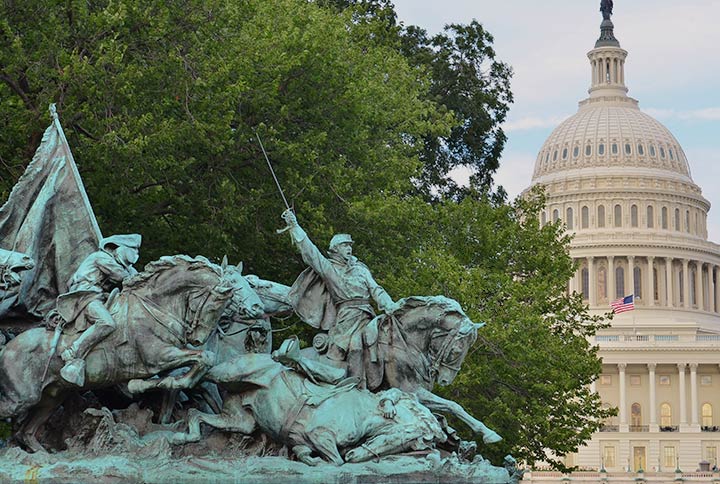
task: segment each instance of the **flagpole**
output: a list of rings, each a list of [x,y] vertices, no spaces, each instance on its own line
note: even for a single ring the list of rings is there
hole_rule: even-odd
[[[83,184],[70,148],[59,120],[56,108],[56,103],[51,103],[49,109],[50,113],[61,141],[67,148],[67,152],[70,163],[69,163],[74,180],[77,186],[83,202],[88,213],[92,214],[91,223],[99,242],[102,238],[102,233],[95,217],[94,213]]]

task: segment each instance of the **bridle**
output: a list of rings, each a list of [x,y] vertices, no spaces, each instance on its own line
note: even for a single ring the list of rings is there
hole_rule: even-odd
[[[460,366],[453,366],[445,361],[455,343],[471,334],[470,332],[463,334],[461,331],[462,325],[459,325],[444,336],[442,344],[439,351],[435,354],[430,355],[431,364],[430,371],[430,375],[433,380],[439,373],[441,367],[451,370],[457,373],[461,370]]]

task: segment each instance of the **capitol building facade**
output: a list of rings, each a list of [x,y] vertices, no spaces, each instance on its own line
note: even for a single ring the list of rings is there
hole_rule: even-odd
[[[628,96],[624,68],[628,53],[613,35],[613,24],[608,18],[602,23],[600,39],[588,54],[591,70],[589,97],[579,103],[579,111],[556,128],[539,151],[531,184],[545,186],[548,202],[541,222],[561,220],[574,235],[569,252],[579,265],[568,289],[580,293],[594,314],[610,312],[610,301],[634,294],[636,309],[615,316],[609,328],[599,331],[595,338],[603,362],[601,375],[593,386],[605,405],[619,410],[576,455],[568,456],[567,465],[618,473],[695,471],[703,460],[711,467],[718,464],[720,443],[720,246],[707,239],[707,216],[710,206],[692,177],[684,150],[666,127],[639,109],[638,101]]]

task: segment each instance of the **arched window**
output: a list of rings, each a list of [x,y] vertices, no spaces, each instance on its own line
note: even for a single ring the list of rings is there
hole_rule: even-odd
[[[668,427],[672,426],[672,412],[671,407],[669,403],[662,403],[660,407],[660,426],[664,427]]]
[[[641,268],[636,266],[633,270],[634,288],[634,295],[638,298],[642,298],[642,273]]]
[[[637,147],[638,154],[642,156],[644,155],[644,149],[642,144],[638,144]]]
[[[697,305],[697,300],[696,283],[695,285],[696,277],[696,271],[695,267],[689,267],[689,281],[690,303],[692,305]]]
[[[654,294],[653,296],[655,301],[659,301],[659,288],[658,271],[654,267],[653,272],[653,282],[654,280],[653,286],[654,290]]]
[[[543,226],[545,225],[547,221],[546,216],[546,212],[543,210],[541,213],[541,225]]]
[[[621,227],[622,225],[622,209],[621,205],[617,204],[616,204],[614,208],[614,226],[617,227]]]
[[[668,211],[667,207],[662,207],[661,214],[661,228],[667,230],[668,228]]]
[[[647,227],[650,228],[654,228],[654,209],[652,205],[648,205],[647,208]]]
[[[656,151],[654,146],[652,145],[650,145],[649,148],[650,155],[651,157],[655,157],[656,155]]]
[[[599,205],[597,209],[598,214],[597,215],[597,227],[602,228],[606,227],[605,226],[605,209],[603,205]]]
[[[566,223],[567,229],[572,230],[574,225],[573,214],[573,209],[569,206],[566,210]]]
[[[686,232],[690,233],[690,214],[689,210],[686,210],[685,219],[685,228]]]
[[[628,143],[626,143],[625,146],[625,152],[628,156],[629,155],[632,153],[631,145]]]
[[[585,149],[585,154],[586,156],[590,156],[592,152],[592,148],[590,144],[588,144]]]
[[[589,272],[587,267],[585,267],[581,270],[582,292],[582,296],[585,300],[589,299]]]
[[[605,150],[604,146],[605,145],[601,143],[598,147],[598,154],[600,155],[604,155]]]
[[[676,207],[674,214],[675,214],[674,218],[675,224],[675,229],[676,231],[680,231],[681,230],[680,221],[680,210],[677,208]]]
[[[631,426],[638,427],[642,425],[642,416],[641,405],[638,403],[633,403],[631,407]]]
[[[660,147],[660,155],[661,159],[665,159],[665,151],[663,147]]]
[[[557,222],[559,219],[559,213],[558,209],[554,209],[553,212],[553,222]]]
[[[611,147],[612,153],[613,155],[617,155],[618,153],[618,145],[615,143],[613,143]]]
[[[634,229],[638,227],[638,206],[633,204],[631,207],[631,225]]]
[[[573,150],[573,157],[576,158],[579,156],[579,146],[575,146]]]
[[[562,158],[563,160],[567,159],[568,152],[567,148],[563,148],[562,154]]]
[[[599,299],[607,299],[607,274],[604,267],[598,270],[598,295]]]
[[[682,303],[684,302],[684,281],[683,270],[681,267],[678,272],[678,290],[679,302]]]
[[[669,156],[671,160],[674,160],[674,153],[672,148],[669,148]]]
[[[553,154],[553,161],[556,161],[558,156],[558,152],[556,149]]]
[[[625,296],[625,287],[624,272],[624,268],[619,266],[615,270],[615,280],[616,292],[615,297],[620,298]]]
[[[704,403],[701,408],[702,418],[702,427],[713,427],[713,420],[712,405],[709,403]]]
[[[589,209],[587,206],[583,206],[581,210],[581,228],[586,229],[589,227]]]

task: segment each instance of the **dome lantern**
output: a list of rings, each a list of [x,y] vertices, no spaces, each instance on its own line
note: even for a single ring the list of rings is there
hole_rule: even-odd
[[[589,93],[591,98],[626,97],[628,90],[625,85],[624,64],[628,53],[620,47],[620,42],[614,37],[614,25],[611,19],[613,4],[612,0],[602,0],[600,9],[603,15],[603,20],[601,24],[601,35],[595,44],[595,48],[588,53],[592,71]]]

